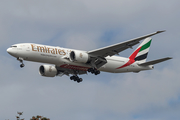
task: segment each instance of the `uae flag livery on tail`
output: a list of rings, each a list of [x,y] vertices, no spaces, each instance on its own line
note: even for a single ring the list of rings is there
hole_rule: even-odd
[[[152,39],[150,38],[146,38],[137,48],[129,57],[129,61],[127,63],[120,67],[116,68],[117,69],[123,68],[128,66],[132,64],[136,61],[139,61],[141,63],[145,63],[146,61],[146,60],[149,50]]]
[[[153,38],[146,38],[138,47],[130,56],[129,59],[132,60],[139,61],[143,63],[144,62],[146,62],[146,60],[149,50],[152,39]]]

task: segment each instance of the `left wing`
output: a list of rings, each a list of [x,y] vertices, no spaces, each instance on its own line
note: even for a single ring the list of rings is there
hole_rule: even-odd
[[[119,53],[120,52],[129,48],[133,48],[131,47],[137,44],[142,40],[148,37],[158,34],[162,32],[166,32],[164,31],[159,31],[143,36],[130,40],[116,44],[109,46],[94,50],[90,51],[88,51],[88,54],[92,55],[91,56],[103,58],[108,56],[112,56]]]

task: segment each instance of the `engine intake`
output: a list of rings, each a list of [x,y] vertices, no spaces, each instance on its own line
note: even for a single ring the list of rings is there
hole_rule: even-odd
[[[89,57],[88,53],[87,53],[83,51],[71,51],[70,54],[69,59],[70,57],[70,61],[75,62],[83,63],[87,63],[90,57]]]
[[[55,77],[57,74],[57,70],[55,66],[47,65],[41,65],[39,68],[39,73],[41,76],[50,77]]]

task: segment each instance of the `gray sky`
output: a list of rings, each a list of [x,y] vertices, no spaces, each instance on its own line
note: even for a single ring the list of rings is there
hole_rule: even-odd
[[[34,115],[41,115],[56,120],[107,120],[111,119],[116,120],[122,119],[129,120],[167,120],[171,119],[175,120],[179,120],[180,116],[180,74],[179,76],[180,67],[179,60],[180,62],[179,47],[180,29],[179,24],[180,18],[179,14],[180,8],[179,9],[180,1],[178,0],[103,0],[27,0],[0,0],[0,53],[1,57],[0,62],[0,119],[15,119],[16,111],[24,111],[22,118],[28,119]],[[156,65],[154,70],[141,72],[137,74],[133,73],[119,74],[102,73],[96,76],[90,74],[81,76],[85,81],[79,84],[70,80],[67,76],[51,78],[42,77],[38,74],[38,70],[41,63],[25,62],[25,68],[21,69],[17,60],[6,53],[6,49],[13,44],[18,43],[24,43],[29,42],[85,50],[91,50],[127,40],[157,31],[158,30],[166,30],[166,32],[153,36],[153,40],[148,57],[148,61],[164,57],[173,57],[172,60]],[[122,56],[127,57],[135,50],[129,49],[119,54]]]

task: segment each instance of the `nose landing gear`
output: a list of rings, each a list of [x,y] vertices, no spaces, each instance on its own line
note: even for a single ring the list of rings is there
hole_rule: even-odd
[[[20,61],[21,64],[20,65],[21,69],[22,68],[25,66],[23,62],[23,58],[18,57],[17,60]]]
[[[22,68],[25,66],[23,63],[19,66]]]

